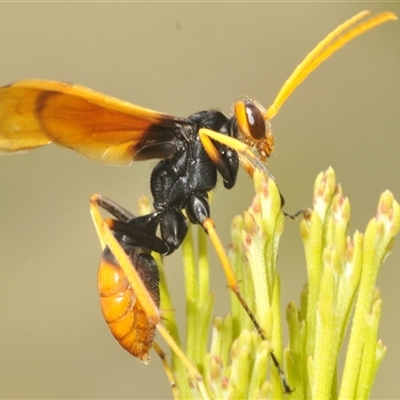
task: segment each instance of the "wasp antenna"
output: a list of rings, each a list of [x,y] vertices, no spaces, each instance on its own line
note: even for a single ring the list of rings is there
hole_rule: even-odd
[[[343,23],[325,37],[305,58],[296,68],[281,88],[273,103],[268,109],[265,115],[266,119],[270,120],[277,114],[280,108],[293,92],[304,80],[310,73],[316,69],[319,65],[347,43],[367,31],[372,29],[381,24],[392,20],[396,20],[397,16],[391,12],[384,12],[372,17],[347,31],[344,35],[343,32],[371,13],[368,11],[362,11]]]

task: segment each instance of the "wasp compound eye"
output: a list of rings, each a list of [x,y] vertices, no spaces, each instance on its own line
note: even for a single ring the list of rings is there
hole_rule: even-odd
[[[274,149],[274,139],[270,130],[270,126],[269,121],[265,117],[266,110],[260,105],[248,99],[244,99],[235,103],[234,110],[237,123],[243,141],[257,149],[262,159],[265,160],[271,154]]]
[[[241,132],[247,136],[251,139],[257,141],[265,139],[266,135],[266,126],[265,121],[261,112],[259,108],[254,103],[249,100],[244,100],[236,103],[235,108],[235,113]]]

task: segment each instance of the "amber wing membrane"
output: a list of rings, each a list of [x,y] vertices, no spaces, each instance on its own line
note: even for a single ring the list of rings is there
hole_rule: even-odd
[[[185,123],[184,119],[143,108],[91,90],[82,86],[53,81],[35,80],[27,80],[0,88],[0,152],[5,153],[28,150],[51,143],[72,149],[95,161],[108,164],[127,165],[145,148],[173,140],[175,132],[179,126]],[[149,151],[146,158],[152,158],[153,154]]]

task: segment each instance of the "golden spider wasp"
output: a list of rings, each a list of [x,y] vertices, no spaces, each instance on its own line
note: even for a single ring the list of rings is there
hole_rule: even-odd
[[[228,117],[216,110],[201,111],[184,118],[158,112],[128,103],[77,85],[53,81],[35,80],[22,81],[0,88],[0,152],[16,152],[31,149],[52,143],[74,150],[95,161],[106,164],[129,165],[132,161],[161,159],[151,173],[150,187],[153,197],[154,212],[137,218],[112,201],[97,195],[91,197],[91,211],[103,249],[103,254],[99,272],[99,289],[104,316],[113,334],[122,346],[145,362],[157,327],[175,352],[179,350],[162,326],[159,308],[158,269],[150,251],[168,255],[180,246],[187,232],[188,222],[201,225],[209,235],[223,266],[229,287],[236,295],[248,314],[261,337],[265,339],[264,333],[242,295],[226,254],[216,233],[210,214],[208,192],[215,188],[218,174],[222,177],[225,188],[231,189],[235,184],[240,163],[251,176],[256,167],[268,172],[261,162],[266,160],[274,149],[274,138],[270,129],[270,121],[294,90],[312,71],[349,41],[382,23],[397,18],[394,14],[387,12],[360,22],[369,12],[361,12],[345,22],[333,31],[310,52],[285,83],[271,106],[265,110],[258,102],[243,98],[234,104],[234,116]],[[272,351],[271,357],[280,374],[285,392],[291,391],[276,357]],[[111,220],[103,220],[98,209],[103,208],[116,218]],[[252,153],[252,149],[258,150],[259,158]]]

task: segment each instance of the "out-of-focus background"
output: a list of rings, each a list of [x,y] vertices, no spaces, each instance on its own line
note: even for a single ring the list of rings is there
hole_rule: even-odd
[[[352,15],[366,8],[375,13],[390,9],[400,15],[400,3],[310,3],[35,3],[0,3],[0,86],[25,78],[53,79],[78,83],[142,106],[182,116],[213,107],[229,113],[233,102],[246,94],[268,106],[287,77],[308,52],[330,31]],[[0,398],[166,398],[172,396],[158,358],[154,355],[150,365],[144,366],[120,348],[111,336],[100,314],[96,283],[96,274],[100,248],[89,214],[89,196],[94,193],[103,193],[135,212],[137,197],[149,193],[149,175],[154,162],[133,164],[130,168],[107,167],[91,162],[72,152],[52,146],[25,154],[0,157]],[[273,121],[277,156],[271,159],[269,167],[286,199],[285,211],[292,212],[310,205],[314,178],[321,171],[332,165],[352,206],[351,234],[357,229],[363,230],[375,212],[380,193],[389,188],[400,201],[400,131],[400,22],[390,22],[357,39],[341,50],[314,72],[290,98]],[[398,373],[400,365],[400,243],[396,243],[394,251],[383,267],[378,282],[383,297],[383,315],[379,336],[388,347],[388,353],[379,372],[373,392],[374,398],[396,398],[400,392]],[[292,300],[299,301],[299,293],[306,279],[302,245],[299,234],[299,222],[287,221],[279,258],[284,304]],[[252,182],[241,172],[237,186],[230,192],[219,186],[215,193],[212,212],[225,244],[229,244],[229,227],[232,217],[246,209],[253,195]],[[167,278],[174,296],[177,316],[184,317],[180,255],[180,251],[166,260]],[[229,292],[216,260],[211,288],[218,294],[216,313],[225,313]]]

